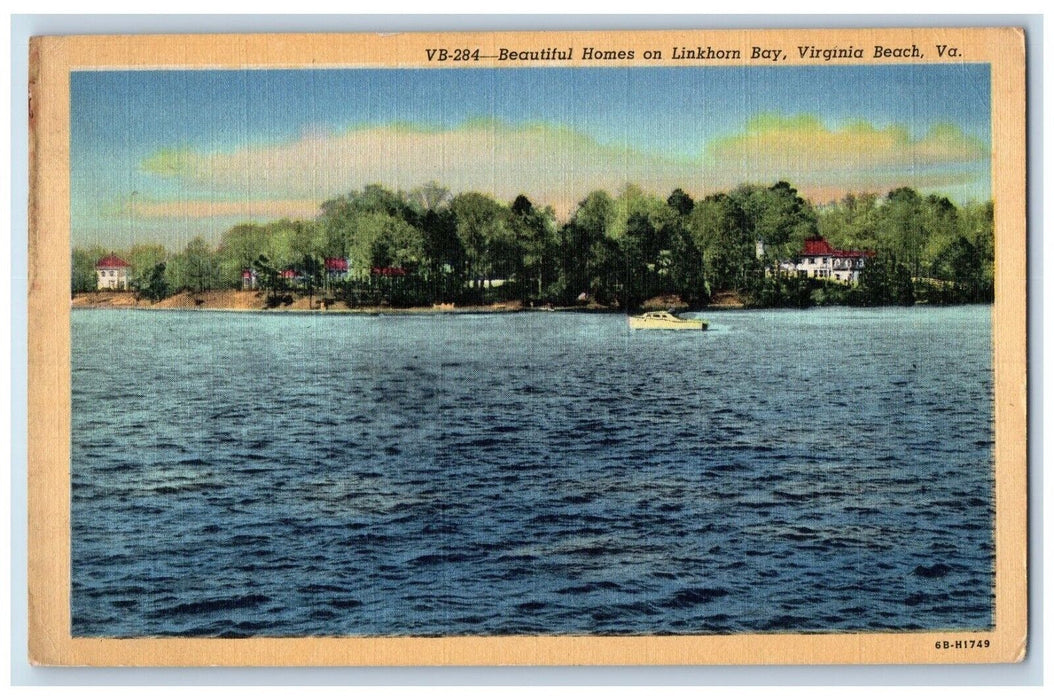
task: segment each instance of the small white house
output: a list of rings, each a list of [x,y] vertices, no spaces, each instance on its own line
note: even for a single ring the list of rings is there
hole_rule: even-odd
[[[111,253],[110,255],[102,258],[97,262],[95,268],[97,276],[97,290],[127,290],[129,286],[131,267],[129,263]]]

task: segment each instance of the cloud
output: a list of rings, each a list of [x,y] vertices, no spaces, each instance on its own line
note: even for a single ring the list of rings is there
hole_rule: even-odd
[[[145,172],[165,178],[175,178],[195,189],[203,188],[228,196],[296,198],[312,198],[319,201],[374,183],[406,191],[429,181],[438,181],[454,191],[484,191],[506,200],[523,193],[543,203],[570,206],[594,188],[617,189],[629,181],[662,188],[689,175],[683,162],[676,164],[660,155],[646,153],[622,144],[603,144],[578,131],[546,124],[508,125],[490,120],[475,120],[452,129],[433,129],[404,124],[358,127],[341,133],[307,134],[286,143],[245,148],[230,152],[205,153],[185,150],[163,150],[152,155],[140,165]]]
[[[988,153],[984,143],[951,124],[936,124],[922,138],[913,138],[905,127],[897,125],[878,127],[864,121],[852,122],[840,128],[829,128],[813,115],[793,115],[763,114],[750,119],[742,133],[714,140],[704,152],[704,163],[711,171],[720,173],[751,172],[758,175],[792,180],[801,179],[818,186],[825,177],[832,184],[847,177],[862,180],[888,179],[889,175],[908,180],[920,173],[986,160]]]
[[[151,155],[143,162],[142,166],[145,171],[154,174],[164,176],[179,176],[184,175],[191,171],[195,157],[194,151],[186,148],[180,149],[169,148],[161,150]]]
[[[319,203],[312,199],[286,200],[273,199],[234,201],[220,201],[181,199],[181,200],[138,202],[126,208],[133,216],[151,218],[178,218],[193,219],[227,217],[248,220],[267,220],[279,218],[312,218],[318,213]]]
[[[661,195],[679,186],[697,197],[745,182],[769,183],[782,179],[825,198],[849,191],[884,191],[903,185],[929,189],[971,186],[989,155],[985,144],[953,125],[936,125],[922,138],[913,138],[905,126],[877,126],[860,120],[834,129],[809,114],[787,116],[763,114],[748,121],[741,132],[712,141],[695,160],[639,149],[626,142],[602,142],[579,130],[543,123],[511,125],[493,120],[475,120],[450,128],[431,128],[402,123],[357,126],[342,132],[312,132],[282,143],[257,145],[219,153],[174,148],[158,151],[142,162],[142,170],[164,180],[174,180],[189,191],[214,193],[215,200],[245,199],[254,211],[265,211],[267,201],[286,214],[332,197],[374,183],[406,191],[435,180],[456,191],[482,191],[508,201],[521,193],[566,215],[591,189],[619,190],[628,182]],[[189,216],[174,203],[143,210],[153,216]],[[207,213],[209,207],[199,202],[188,210]]]

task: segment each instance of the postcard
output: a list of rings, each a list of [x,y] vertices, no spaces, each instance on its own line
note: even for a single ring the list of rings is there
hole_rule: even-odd
[[[1025,138],[1024,32],[1011,27],[834,30],[90,36],[38,37],[32,41],[29,362],[30,660],[41,665],[959,664],[1021,661],[1027,649]]]

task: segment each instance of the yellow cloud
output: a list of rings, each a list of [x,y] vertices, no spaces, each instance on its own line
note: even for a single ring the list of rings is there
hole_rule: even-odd
[[[704,160],[708,166],[720,171],[748,167],[759,174],[786,178],[821,173],[864,172],[901,167],[907,170],[981,161],[987,157],[987,150],[981,141],[964,133],[959,127],[949,124],[937,124],[923,137],[915,140],[903,126],[893,125],[880,128],[863,121],[852,122],[840,129],[827,128],[817,117],[807,114],[788,116],[776,114],[764,114],[751,119],[742,133],[716,140],[705,152]]]
[[[158,151],[141,164],[150,173],[178,178],[196,190],[214,191],[229,196],[259,199],[270,197],[326,199],[371,183],[409,190],[431,180],[441,182],[455,192],[476,190],[509,200],[522,192],[538,202],[570,206],[594,188],[616,190],[629,181],[660,190],[679,186],[694,168],[634,149],[624,144],[603,144],[573,129],[534,123],[515,127],[490,119],[472,121],[451,129],[422,128],[402,123],[390,125],[357,127],[341,133],[307,134],[289,142],[244,148],[232,152],[208,153],[173,150]]]
[[[188,174],[196,155],[190,149],[163,149],[148,157],[142,164],[143,169],[150,173],[165,176],[178,176]]]
[[[141,164],[147,172],[178,180],[187,191],[210,192],[226,203],[183,205],[176,201],[163,204],[166,212],[189,208],[185,216],[209,216],[234,207],[229,200],[254,202],[253,211],[264,211],[268,201],[284,216],[309,202],[316,203],[374,182],[405,191],[437,180],[454,192],[481,191],[509,201],[522,192],[537,203],[552,205],[561,216],[595,188],[616,192],[629,182],[663,196],[678,186],[697,197],[745,182],[770,183],[783,178],[805,192],[885,191],[903,185],[938,189],[944,185],[968,189],[988,155],[984,144],[953,125],[937,125],[923,138],[913,138],[905,127],[877,127],[863,120],[832,129],[814,115],[761,114],[750,120],[740,133],[713,141],[697,159],[635,149],[627,142],[603,143],[573,128],[542,123],[512,125],[491,119],[474,120],[453,128],[426,128],[411,124],[360,125],[342,132],[308,133],[287,142],[247,147],[228,152],[201,152],[175,148],[156,152]]]
[[[186,199],[165,201],[137,202],[127,208],[136,216],[147,218],[184,218],[193,219],[223,217],[231,217],[250,220],[285,218],[312,218],[318,213],[320,201],[307,199],[298,200],[215,201]]]

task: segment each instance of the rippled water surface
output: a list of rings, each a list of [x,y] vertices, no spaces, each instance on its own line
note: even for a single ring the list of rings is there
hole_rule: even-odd
[[[72,624],[76,636],[247,635],[675,634],[758,631],[988,628],[993,617],[992,390],[990,307],[907,309],[714,312],[707,333],[630,331],[623,316],[576,314],[366,316],[73,310]]]

